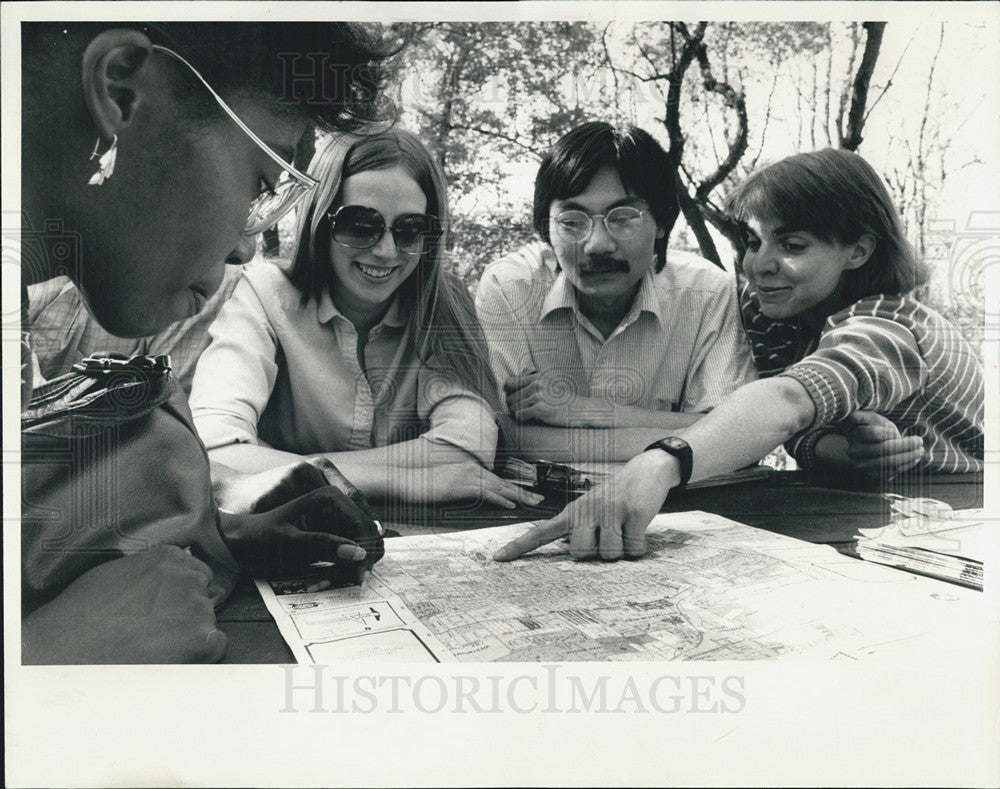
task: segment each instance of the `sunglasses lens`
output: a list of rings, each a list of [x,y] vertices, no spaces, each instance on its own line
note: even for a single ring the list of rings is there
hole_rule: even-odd
[[[359,249],[365,249],[373,247],[381,237],[385,230],[385,223],[383,217],[377,210],[361,206],[345,206],[338,211],[334,219],[332,230],[332,235],[335,241],[346,246]]]
[[[393,224],[393,236],[398,249],[405,252],[414,253],[422,251],[425,237],[434,231],[434,218],[428,215],[411,214],[400,218]]]

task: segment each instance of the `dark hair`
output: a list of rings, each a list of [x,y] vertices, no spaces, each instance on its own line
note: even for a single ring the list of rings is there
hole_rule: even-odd
[[[50,91],[43,90],[54,82],[70,79],[69,85],[79,85],[79,64],[83,51],[96,34],[111,28],[140,29],[153,43],[168,47],[187,59],[224,99],[239,91],[273,96],[280,106],[307,118],[318,127],[331,130],[358,130],[373,122],[390,119],[393,109],[381,90],[387,78],[386,60],[392,53],[374,28],[353,23],[287,22],[40,23],[34,22],[22,24],[25,104],[34,115],[53,108],[31,105],[32,101],[44,102]],[[186,99],[192,117],[212,116],[217,107],[207,91],[191,91],[181,64],[176,64],[179,94]]]
[[[398,127],[371,136],[336,135],[316,152],[308,172],[320,182],[306,210],[299,211],[291,266],[286,275],[301,292],[303,304],[333,287],[330,257],[330,215],[340,204],[343,180],[357,173],[401,166],[412,176],[427,198],[426,212],[438,218],[439,230],[427,240],[417,267],[399,289],[400,313],[407,316],[407,334],[416,358],[425,363],[433,357],[435,368],[453,377],[466,388],[484,398],[496,415],[501,413],[498,385],[489,363],[488,348],[469,293],[457,277],[444,269],[443,260],[450,228],[445,176],[436,160],[416,136]]]
[[[886,187],[874,169],[858,154],[845,150],[829,148],[790,156],[753,173],[726,200],[725,212],[746,232],[746,222],[753,217],[778,222],[785,227],[808,232],[825,241],[846,244],[856,242],[863,234],[872,234],[876,240],[875,248],[865,265],[843,273],[836,310],[865,297],[881,293],[898,294],[908,292],[925,281],[925,270],[905,237],[899,216]]]
[[[560,138],[546,154],[541,163],[535,182],[533,213],[534,229],[546,243],[550,243],[549,228],[549,210],[553,201],[571,198],[583,192],[597,173],[606,166],[617,170],[625,189],[648,202],[658,227],[665,229],[663,237],[656,239],[657,273],[664,268],[670,231],[679,214],[673,172],[669,155],[649,133],[637,127],[617,128],[606,122],[588,122],[575,128]]]

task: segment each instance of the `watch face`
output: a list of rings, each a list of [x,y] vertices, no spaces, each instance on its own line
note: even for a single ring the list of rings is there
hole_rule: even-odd
[[[662,440],[661,443],[677,451],[683,451],[689,447],[686,442],[680,438],[671,436]]]

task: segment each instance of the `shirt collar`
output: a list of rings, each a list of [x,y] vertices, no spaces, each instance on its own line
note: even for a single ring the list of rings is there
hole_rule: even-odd
[[[629,319],[636,319],[641,312],[648,312],[654,315],[660,325],[664,325],[663,307],[655,288],[653,268],[649,268],[641,281],[639,290],[634,301],[633,309],[630,313]]]
[[[578,304],[575,290],[568,280],[564,271],[560,271],[556,276],[543,301],[541,313],[541,319],[548,317],[552,312],[563,309],[578,310]]]
[[[662,306],[654,288],[653,279],[653,272],[651,267],[640,281],[640,286],[631,308],[622,323],[626,325],[635,321],[642,312],[648,312],[655,316],[661,327],[663,323]],[[566,277],[564,271],[559,271],[542,304],[541,319],[544,319],[557,310],[568,309],[578,313],[579,309],[576,292]]]
[[[347,319],[336,307],[328,290],[324,290],[320,295],[317,302],[317,319],[320,324],[327,324],[335,318]],[[383,325],[391,327],[404,327],[406,322],[399,305],[398,291],[379,325]]]

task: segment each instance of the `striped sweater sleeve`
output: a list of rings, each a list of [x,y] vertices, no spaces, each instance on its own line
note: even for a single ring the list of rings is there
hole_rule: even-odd
[[[934,310],[905,295],[873,295],[831,316],[820,334],[816,350],[782,372],[801,382],[817,406],[813,427],[793,437],[786,447],[804,468],[813,464],[815,447],[824,434],[840,430],[839,421],[855,410],[876,411],[893,422],[904,436],[921,436],[925,447],[924,467],[935,473],[960,473],[981,470],[983,462],[983,369],[962,332]]]
[[[800,382],[808,392],[816,407],[816,415],[811,429],[841,420],[855,410],[886,412],[923,387],[928,377],[928,369],[912,332],[904,325],[888,318],[869,315],[851,315],[824,331],[814,352],[782,373]]]

